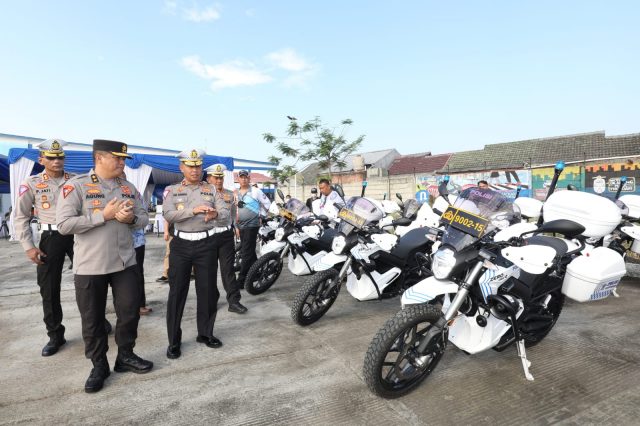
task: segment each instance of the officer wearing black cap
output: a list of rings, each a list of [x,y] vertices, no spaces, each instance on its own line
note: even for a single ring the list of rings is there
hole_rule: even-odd
[[[313,187],[310,191],[311,193],[311,197],[306,200],[306,206],[311,210],[313,210],[313,200],[314,202],[317,198],[318,200],[317,191],[318,193],[317,188]]]
[[[175,359],[181,356],[182,331],[180,325],[188,293],[192,266],[195,271],[195,283],[197,299],[197,325],[198,333],[196,341],[212,348],[222,347],[222,342],[212,334],[216,317],[219,294],[217,287],[217,268],[218,250],[214,236],[219,233],[225,232],[229,229],[216,227],[214,220],[227,220],[229,213],[226,209],[222,197],[216,197],[215,189],[210,185],[202,181],[203,172],[202,167],[204,151],[197,149],[182,151],[178,156],[184,179],[180,183],[167,187],[164,193],[163,214],[167,221],[174,224],[174,237],[170,242],[169,276],[170,289],[167,305],[167,328],[169,344],[166,354],[168,358]]]
[[[214,186],[216,195],[223,200],[223,207],[228,213],[228,217],[222,218],[217,218],[214,222],[217,229],[224,230],[215,235],[218,256],[223,284],[227,295],[228,311],[241,314],[247,312],[247,308],[240,303],[241,296],[240,291],[240,286],[236,279],[234,268],[235,250],[234,233],[232,229],[233,221],[236,215],[236,200],[233,192],[224,188],[224,178],[227,167],[223,164],[215,164],[207,170],[207,181]]]
[[[73,257],[73,235],[60,235],[56,225],[56,206],[61,188],[73,176],[64,171],[65,154],[63,148],[67,143],[60,139],[48,139],[39,144],[40,155],[38,162],[44,167],[44,171],[28,178],[20,185],[14,220],[17,237],[30,260],[37,265],[37,279],[43,304],[44,318],[49,340],[42,350],[42,356],[54,355],[66,341],[64,336],[65,328],[62,324],[63,314],[60,301],[61,278],[65,256]],[[34,244],[30,223],[32,207],[39,221],[40,242],[38,248]]]
[[[121,142],[102,140],[93,140],[93,153],[95,168],[86,174],[76,176],[63,186],[57,208],[57,225],[60,233],[66,235],[75,234],[75,256],[73,264],[76,299],[81,316],[83,337],[85,344],[85,354],[92,362],[94,366],[85,384],[85,392],[97,392],[102,388],[105,380],[111,373],[107,358],[108,342],[104,327],[106,303],[109,283],[112,288],[113,300],[117,317],[115,340],[118,347],[118,352],[113,371],[122,372],[148,373],[152,368],[154,363],[142,359],[133,352],[137,335],[140,300],[136,260],[131,233],[131,229],[144,228],[148,223],[148,214],[134,185],[118,177],[123,173],[126,158],[131,158],[127,153],[127,145]]]

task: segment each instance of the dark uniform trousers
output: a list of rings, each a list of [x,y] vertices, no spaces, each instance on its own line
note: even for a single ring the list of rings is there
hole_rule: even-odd
[[[243,284],[249,269],[254,264],[257,259],[256,252],[256,244],[259,227],[250,227],[241,229],[240,230],[242,267],[238,277],[238,280],[241,285]]]
[[[134,248],[136,256],[137,267],[139,275],[138,280],[140,291],[141,292],[140,297],[140,307],[146,307],[145,281],[144,276],[144,267],[145,249],[145,245],[144,245]]]
[[[232,230],[216,234],[212,237],[216,240],[216,245],[218,248],[218,254],[220,266],[220,270],[224,288],[226,293],[226,298],[229,304],[235,303],[239,302],[241,297],[240,290],[240,286],[236,278],[234,267],[235,255],[235,247],[234,234]]]
[[[115,333],[115,341],[118,347],[127,350],[133,350],[137,336],[137,330],[139,319],[140,291],[138,283],[139,274],[137,265],[133,265],[121,271],[102,275],[78,275],[74,276],[77,304],[81,314],[82,330],[86,357],[95,361],[105,356],[108,350],[108,338],[105,328],[105,312],[109,283],[112,288],[113,300],[117,318]]]
[[[44,231],[41,235],[39,249],[47,255],[43,258],[44,264],[37,266],[37,280],[43,303],[44,320],[49,338],[62,339],[64,336],[65,328],[62,324],[63,315],[60,298],[61,286],[61,277],[64,263],[65,255],[68,255],[71,260],[73,259],[73,248],[74,240],[73,235],[62,235],[55,231]]]
[[[197,301],[197,323],[198,335],[208,337],[212,336],[217,310],[217,304],[219,297],[219,292],[217,288],[217,273],[218,249],[213,235],[198,241],[191,241],[176,237],[171,240],[170,247],[169,270],[169,295],[167,305],[167,326],[169,345],[177,345],[181,344],[182,331],[180,326],[188,294],[192,267],[195,273],[195,282]]]

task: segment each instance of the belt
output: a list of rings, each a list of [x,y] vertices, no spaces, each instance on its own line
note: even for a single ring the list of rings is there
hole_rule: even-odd
[[[39,228],[39,232],[52,231],[58,231],[57,226],[53,224],[38,224]]]
[[[175,230],[174,235],[179,238],[191,241],[198,241],[207,238],[212,235],[230,230],[232,228],[229,226],[225,227],[215,227],[211,229],[206,231],[196,232],[190,232]]]

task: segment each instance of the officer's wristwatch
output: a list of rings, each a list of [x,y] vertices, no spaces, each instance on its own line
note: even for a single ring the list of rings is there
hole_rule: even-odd
[[[138,220],[138,217],[134,215],[134,217],[131,223],[129,224],[136,224]]]

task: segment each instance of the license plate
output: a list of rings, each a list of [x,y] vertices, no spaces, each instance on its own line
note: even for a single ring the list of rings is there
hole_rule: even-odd
[[[280,216],[292,222],[296,220],[296,216],[293,212],[289,211],[286,209],[282,208],[279,212]]]
[[[475,237],[480,238],[489,223],[489,220],[466,211],[449,206],[442,216],[442,220],[449,224],[453,227]]]
[[[350,209],[343,208],[338,212],[338,217],[352,225],[360,229],[365,223],[366,219],[358,215]]]

